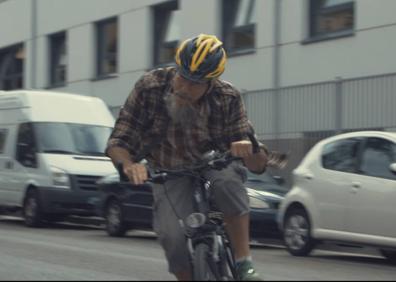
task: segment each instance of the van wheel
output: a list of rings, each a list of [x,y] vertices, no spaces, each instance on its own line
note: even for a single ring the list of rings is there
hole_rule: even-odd
[[[43,217],[42,215],[40,201],[38,196],[38,192],[35,190],[29,190],[24,201],[23,212],[25,224],[30,227],[41,227],[43,223]]]
[[[127,230],[127,226],[123,219],[123,213],[121,203],[117,199],[113,199],[111,200],[110,200],[106,207],[105,214],[106,229],[108,234],[111,236],[120,237],[124,236]]]
[[[287,213],[284,224],[284,229],[283,236],[285,244],[289,253],[295,256],[308,256],[313,249],[315,245],[315,240],[311,236],[311,225],[308,217],[306,212],[302,209],[292,209]]]
[[[381,253],[390,263],[395,264],[396,264],[396,251],[382,250],[380,250]]]

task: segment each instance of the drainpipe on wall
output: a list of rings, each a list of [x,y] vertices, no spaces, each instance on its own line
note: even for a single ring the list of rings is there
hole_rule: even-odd
[[[31,46],[31,73],[30,77],[31,79],[31,83],[30,88],[35,89],[36,87],[36,72],[37,68],[36,64],[37,60],[36,61],[37,51],[37,39],[36,41],[37,35],[37,0],[32,0],[31,13],[31,41],[32,39]]]
[[[342,77],[336,77],[335,80],[335,96],[336,94],[335,101],[335,117],[336,133],[339,134],[342,132],[342,115],[343,111],[342,106],[342,85],[343,81]]]
[[[279,90],[280,86],[280,46],[281,24],[281,10],[282,0],[274,0],[274,14],[273,37],[274,44],[273,53],[273,85],[274,105],[273,124],[274,132],[274,136],[275,140],[278,140],[280,136],[280,119],[281,115],[280,106],[280,96],[279,98],[280,92]],[[279,146],[279,142],[275,142],[277,148]]]

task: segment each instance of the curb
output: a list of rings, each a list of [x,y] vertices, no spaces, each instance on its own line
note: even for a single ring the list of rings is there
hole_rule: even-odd
[[[93,225],[98,226],[104,226],[105,222],[104,218],[98,217],[92,217],[74,216],[70,216],[64,221],[77,224]]]

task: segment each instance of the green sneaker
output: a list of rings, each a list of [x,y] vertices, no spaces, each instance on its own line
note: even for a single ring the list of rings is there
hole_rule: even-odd
[[[263,281],[255,270],[251,261],[247,260],[237,264],[236,268],[240,281]]]

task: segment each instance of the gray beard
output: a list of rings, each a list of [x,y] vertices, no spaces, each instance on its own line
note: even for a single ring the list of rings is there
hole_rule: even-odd
[[[196,122],[198,115],[197,111],[194,108],[191,104],[179,105],[178,105],[176,101],[177,97],[174,95],[169,94],[166,100],[166,107],[169,115],[171,119],[174,124],[180,126],[184,129],[191,129]]]

